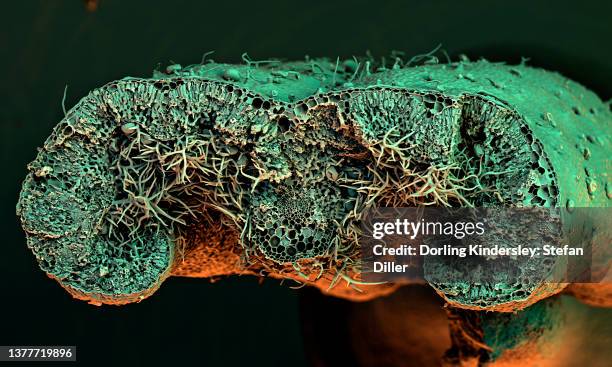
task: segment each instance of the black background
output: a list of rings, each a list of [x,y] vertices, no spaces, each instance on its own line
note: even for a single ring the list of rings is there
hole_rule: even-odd
[[[556,70],[590,87],[604,99],[610,99],[612,8],[607,1],[329,1],[215,1],[101,0],[97,12],[88,12],[80,0],[28,0],[2,3],[0,40],[2,83],[0,89],[1,208],[0,295],[0,345],[77,345],[80,365],[116,365],[120,360],[130,365],[189,364],[207,366],[306,366],[299,319],[298,292],[268,279],[261,286],[255,278],[228,278],[213,284],[206,280],[170,278],[155,295],[141,303],[120,307],[95,307],[72,299],[55,283],[38,270],[15,216],[15,203],[28,162],[62,116],[61,101],[65,85],[69,86],[65,105],[68,109],[90,90],[112,80],[128,76],[148,76],[159,63],[197,64],[205,52],[215,50],[214,60],[237,63],[245,50],[254,60],[272,57],[299,59],[307,56],[349,57],[371,51],[374,56],[388,55],[394,49],[410,55],[427,52],[440,43],[454,59],[461,53],[497,61],[519,62],[522,57],[530,57],[530,64]]]

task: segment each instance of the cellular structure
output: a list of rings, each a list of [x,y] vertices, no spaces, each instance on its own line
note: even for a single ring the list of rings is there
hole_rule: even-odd
[[[375,206],[400,207],[557,207],[569,213],[580,207],[609,207],[612,194],[610,177],[610,106],[585,87],[556,73],[528,66],[467,60],[445,63],[433,63],[431,54],[405,61],[398,57],[383,61],[368,59],[309,59],[294,62],[256,61],[245,55],[241,65],[210,62],[187,66],[172,65],[148,78],[129,77],[109,83],[92,91],[66,113],[29,167],[16,208],[30,247],[42,269],[75,297],[96,304],[123,304],[140,301],[155,292],[167,276],[212,277],[242,273],[291,280],[320,288],[325,293],[354,300],[366,300],[393,292],[401,283],[371,284],[360,279],[360,221],[365,210]],[[597,305],[611,305],[603,285],[589,284],[568,288],[568,283],[543,281],[532,274],[546,273],[558,265],[557,261],[542,261],[517,269],[519,281],[472,284],[446,276],[445,264],[431,264],[425,279],[446,302],[459,310],[518,311],[564,290]],[[601,223],[589,227],[592,251],[609,257],[609,239]],[[484,329],[502,322],[506,316],[481,316]],[[545,305],[530,312],[550,314]]]

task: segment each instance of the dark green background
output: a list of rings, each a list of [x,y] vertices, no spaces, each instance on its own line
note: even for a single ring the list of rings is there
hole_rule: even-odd
[[[254,59],[273,57],[299,59],[306,55],[328,57],[362,55],[368,49],[376,56],[398,49],[409,55],[426,52],[441,42],[452,58],[463,52],[474,59],[483,56],[491,60],[518,62],[522,56],[531,58],[530,64],[557,70],[595,90],[603,99],[610,99],[612,8],[607,1],[351,1],[279,1],[275,2],[102,0],[97,11],[89,14],[80,0],[27,0],[3,3],[0,38],[2,83],[0,89],[0,108],[2,230],[0,260],[0,291],[2,314],[0,321],[0,345],[35,344],[78,345],[78,359],[86,366],[122,360],[132,365],[185,364],[193,360],[204,366],[226,366],[261,365],[271,366],[306,365],[298,311],[298,292],[271,280],[259,285],[255,278],[229,278],[213,284],[205,280],[170,278],[154,296],[141,303],[124,307],[95,307],[71,299],[55,282],[45,278],[27,249],[14,212],[20,184],[29,162],[62,115],[61,103],[64,86],[69,85],[66,106],[71,107],[91,89],[125,76],[148,76],[158,63],[198,63],[204,52],[214,50],[216,61],[237,62],[245,50]]]

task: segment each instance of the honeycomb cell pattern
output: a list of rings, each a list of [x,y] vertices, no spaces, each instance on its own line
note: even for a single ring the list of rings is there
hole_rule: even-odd
[[[446,64],[427,62],[421,65],[395,57],[392,66],[369,58],[344,60],[310,59],[295,62],[255,61],[245,56],[243,64],[202,63],[185,67],[173,65],[149,78],[124,78],[93,90],[64,116],[29,167],[17,208],[28,242],[42,269],[78,298],[97,303],[129,303],[150,296],[170,274],[208,276],[250,273],[292,279],[347,297],[372,297],[392,290],[393,286],[360,283],[360,222],[366,209],[378,206],[507,206],[524,207],[609,206],[608,179],[599,173],[608,170],[610,110],[595,94],[558,74],[527,66],[464,60]],[[544,259],[520,267],[521,281],[495,284],[466,284],[443,277],[451,263],[429,263],[431,284],[451,305],[466,308],[514,311],[564,289],[564,284],[542,284],[541,275],[553,270],[558,263]],[[213,256],[219,273],[205,268]],[[587,186],[572,184],[586,173]],[[342,290],[335,286],[343,281],[349,286]]]

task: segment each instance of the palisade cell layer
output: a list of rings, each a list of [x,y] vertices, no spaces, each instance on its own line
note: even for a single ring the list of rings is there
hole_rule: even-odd
[[[366,60],[332,61],[324,58],[290,63],[248,61],[243,65],[209,63],[182,67],[176,64],[150,78],[124,78],[94,90],[66,113],[29,167],[17,208],[30,247],[43,270],[76,297],[95,303],[123,304],[149,297],[169,275],[206,277],[244,273],[292,279],[318,287],[331,294],[361,300],[392,292],[396,284],[362,284],[359,277],[359,223],[362,213],[373,206],[494,206],[537,207],[608,207],[612,196],[610,180],[610,108],[588,89],[558,74],[522,65],[508,65],[484,61],[410,66],[397,59],[393,65],[376,64]],[[540,276],[554,269],[556,262],[544,261],[519,271],[520,282],[472,285],[444,276],[446,264],[430,264],[427,276],[435,290],[455,307],[481,310],[515,311],[562,290],[565,284],[543,282]],[[596,247],[600,228],[593,228]]]

